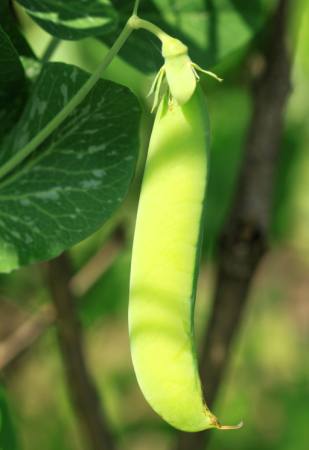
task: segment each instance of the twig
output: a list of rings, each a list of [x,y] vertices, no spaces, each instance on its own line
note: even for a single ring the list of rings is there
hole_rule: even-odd
[[[47,276],[50,288],[51,295],[57,314],[57,331],[59,343],[63,358],[63,362],[66,373],[68,387],[79,423],[84,437],[89,449],[94,450],[114,450],[114,441],[109,428],[106,417],[103,413],[100,403],[99,397],[87,368],[83,347],[82,329],[81,329],[76,310],[76,302],[69,288],[69,284],[71,276],[71,266],[66,253],[51,261],[47,265]]]
[[[5,339],[0,342],[0,370],[4,369],[12,363],[40,337],[54,322],[56,318],[55,310],[53,305],[44,305],[33,316],[28,319],[11,334]],[[112,264],[122,249],[124,244],[124,238],[122,228],[118,227],[111,238],[103,248],[75,275],[70,279],[69,286],[72,294],[77,297],[82,297],[96,282],[102,275]]]
[[[55,313],[54,308],[50,305],[44,305],[35,315],[27,320],[21,325],[8,337],[0,343],[0,370],[2,370],[10,363],[22,352],[36,341],[55,320]]]
[[[254,108],[247,139],[245,155],[234,203],[220,239],[219,263],[213,307],[201,354],[201,376],[206,385],[205,394],[208,405],[212,406],[217,394],[229,361],[232,342],[240,326],[243,313],[248,300],[248,292],[258,265],[267,249],[268,233],[272,203],[272,197],[283,126],[284,109],[290,89],[290,61],[286,45],[287,31],[288,0],[280,0],[270,28],[270,39],[265,57],[266,68],[256,87],[254,98]],[[201,432],[193,435],[181,433],[176,446],[177,450],[205,449],[210,433]]]

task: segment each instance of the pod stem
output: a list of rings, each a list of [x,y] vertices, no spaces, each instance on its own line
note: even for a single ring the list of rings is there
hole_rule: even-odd
[[[140,0],[135,0],[133,11],[132,15],[137,15],[140,2]]]
[[[162,39],[166,38],[170,38],[170,36],[159,27],[151,22],[150,22],[146,20],[142,19],[135,14],[133,14],[130,18],[128,22],[131,27],[136,30],[139,29],[143,29],[153,34],[159,39],[162,41]]]

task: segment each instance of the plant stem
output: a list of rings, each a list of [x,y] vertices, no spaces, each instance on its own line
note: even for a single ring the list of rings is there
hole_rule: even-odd
[[[126,41],[134,29],[131,25],[129,19],[127,23],[100,65],[79,90],[64,107],[40,132],[23,148],[4,164],[0,168],[0,179],[4,177],[23,161],[43,143],[59,126],[79,104],[83,101],[99,79],[100,79],[103,73],[112,61]]]
[[[61,42],[61,40],[57,38],[53,37],[48,44],[41,58],[42,62],[45,63],[49,61],[60,44]]]
[[[133,11],[133,15],[137,15],[138,14],[138,10],[140,2],[140,0],[135,0]]]
[[[143,29],[153,34],[158,38],[161,40],[164,38],[170,38],[170,36],[160,28],[156,25],[146,20],[140,18],[136,15],[132,15],[130,19],[129,20],[130,24],[133,29]]]

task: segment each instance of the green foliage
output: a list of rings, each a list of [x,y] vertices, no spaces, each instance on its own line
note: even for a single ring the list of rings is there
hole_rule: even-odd
[[[20,55],[35,58],[34,54],[29,44],[20,31],[16,23],[16,19],[14,17],[12,5],[10,0],[1,0],[0,11],[0,25],[10,38],[14,46],[17,50]]]
[[[89,95],[44,143],[35,154],[3,179],[0,184],[0,224],[1,228],[0,249],[0,271],[9,271],[21,265],[40,260],[51,258],[89,235],[108,219],[123,199],[133,174],[137,153],[137,134],[139,118],[139,107],[133,95],[125,88],[106,81],[100,81]],[[44,67],[20,120],[2,144],[0,160],[2,164],[10,158],[35,136],[63,107],[87,79],[87,74],[75,67],[58,63],[50,63]]]
[[[26,80],[24,70],[19,58],[19,56],[8,35],[3,30],[0,25],[0,143],[3,137],[3,136],[12,126],[15,120],[17,119],[22,107],[26,86]]]
[[[209,68],[219,63],[232,53],[248,45],[265,24],[277,0],[242,2],[238,0],[174,0],[170,1],[162,0],[150,0],[141,2],[139,15],[143,18],[154,22],[168,33],[186,43],[192,60],[204,67]],[[158,41],[143,31],[138,31],[130,40],[120,53],[124,58],[144,72],[155,72],[162,63]],[[124,2],[120,0],[113,0],[113,4],[120,14],[119,29],[123,26],[131,12],[131,2]],[[111,44],[115,37],[115,33],[103,37],[104,41]]]
[[[138,115],[130,94],[122,88],[107,89],[106,99],[99,101],[99,97],[106,94],[101,81],[92,93],[40,147],[34,154],[5,175],[0,184],[1,222],[2,231],[0,242],[1,253],[0,270],[9,271],[22,265],[52,257],[89,235],[109,217],[124,197],[135,166]],[[143,3],[140,13],[143,17],[153,19],[167,31],[184,39],[199,62],[206,57],[208,65],[216,64],[232,52],[248,43],[261,27],[267,18],[272,5],[258,2],[251,8],[241,9],[237,1],[222,0],[214,7],[213,2],[168,3],[159,1]],[[2,141],[0,163],[4,164],[21,151],[62,109],[86,79],[76,67],[53,64],[43,67],[41,74],[34,82],[32,91],[19,121]],[[123,24],[132,5],[114,2],[115,10],[109,2],[103,1],[64,4],[50,0],[39,2],[32,0],[19,0],[29,13],[41,26],[54,35],[67,39],[75,39],[107,31],[116,10],[121,14]],[[148,43],[137,34],[125,44],[125,54],[129,61],[139,65],[142,61],[147,71],[147,61],[156,62],[149,57]],[[25,83],[24,73],[16,52],[6,35],[3,32],[3,41],[10,50],[11,59],[7,58],[6,70],[12,65],[10,83],[14,83],[14,78]],[[14,116],[15,121],[21,108],[20,104]],[[10,116],[4,108],[3,113],[8,121]],[[94,151],[100,144],[104,151]],[[137,42],[143,47],[138,49]],[[104,30],[100,28],[104,22]]]
[[[31,17],[44,29],[51,34],[61,39],[65,39],[74,40],[105,33],[115,27],[115,23],[117,19],[117,14],[109,0],[88,0],[84,1],[76,0],[71,0],[68,2],[62,2],[55,0],[17,0],[26,10]]]

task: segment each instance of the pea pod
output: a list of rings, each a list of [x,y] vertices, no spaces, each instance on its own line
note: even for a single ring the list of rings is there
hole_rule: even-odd
[[[129,316],[129,328],[132,359],[139,385],[146,399],[156,412],[175,428],[192,432],[216,427],[223,428],[207,407],[203,398],[197,363],[194,339],[193,318],[199,259],[205,210],[205,196],[207,173],[207,151],[209,143],[208,117],[204,97],[198,86],[189,100],[183,106],[169,101],[168,93],[164,95],[157,112],[150,143],[140,197],[133,246],[130,287]]]

